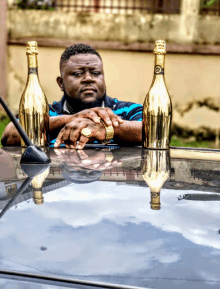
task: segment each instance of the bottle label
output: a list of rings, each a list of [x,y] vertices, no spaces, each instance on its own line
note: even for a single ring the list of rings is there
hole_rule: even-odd
[[[154,74],[157,75],[164,75],[164,67],[163,69],[160,65],[156,65],[154,69]]]
[[[29,67],[28,70],[28,75],[31,74],[38,74],[38,68],[36,67],[32,68],[34,67]]]

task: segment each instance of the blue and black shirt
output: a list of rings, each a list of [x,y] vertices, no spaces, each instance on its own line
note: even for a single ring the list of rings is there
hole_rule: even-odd
[[[114,99],[108,96],[106,96],[104,102],[104,107],[108,107],[111,108],[114,113],[119,116],[123,119],[129,121],[142,121],[142,106],[143,105],[130,102],[120,101],[115,98]],[[64,110],[65,97],[63,96],[61,100],[59,102],[55,102],[51,105],[49,105],[49,115],[52,116],[58,116],[66,114],[68,114],[68,112]],[[55,139],[50,142],[51,147],[55,142]]]

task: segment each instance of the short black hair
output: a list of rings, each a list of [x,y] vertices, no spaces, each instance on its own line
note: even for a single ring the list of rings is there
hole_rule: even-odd
[[[97,55],[100,59],[102,61],[100,54],[92,47],[89,45],[82,43],[78,43],[80,44],[75,44],[70,46],[67,48],[66,49],[61,56],[60,61],[60,70],[62,69],[62,65],[63,63],[68,61],[71,56],[79,54],[93,54]]]

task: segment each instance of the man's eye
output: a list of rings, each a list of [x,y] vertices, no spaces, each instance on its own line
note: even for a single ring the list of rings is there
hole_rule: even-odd
[[[73,76],[78,77],[80,77],[82,74],[82,72],[75,72],[74,71]]]
[[[92,74],[96,76],[100,75],[100,72],[96,71],[93,71]]]

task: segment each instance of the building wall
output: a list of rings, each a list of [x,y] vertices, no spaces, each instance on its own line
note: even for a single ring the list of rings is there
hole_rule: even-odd
[[[23,10],[19,9],[13,10],[8,10],[7,20],[9,38],[33,37],[56,38],[63,39],[86,40],[119,41],[126,43],[135,42],[151,42],[161,38],[170,43],[177,43],[220,44],[220,20],[219,16],[201,15],[190,13],[191,9],[186,6],[186,13],[176,14],[147,14],[136,11],[136,13],[127,15],[108,13],[78,12],[67,12],[61,10],[53,11],[31,10]]]
[[[218,79],[220,63],[220,16],[199,15],[199,6],[200,0],[181,0],[180,14],[150,14],[137,11],[128,14],[114,13],[83,11],[68,12],[61,9],[53,11],[11,9],[9,4],[7,23],[8,31],[8,88],[7,97],[8,103],[14,112],[17,112],[20,98],[26,82],[27,74],[26,48],[17,44],[25,45],[28,40],[39,40],[39,74],[41,83],[49,102],[60,99],[61,93],[56,83],[56,78],[59,73],[59,58],[65,47],[75,42],[94,42],[103,59],[108,95],[119,99],[142,103],[151,84],[153,73],[154,57],[152,53],[154,40],[165,39],[167,43],[166,69],[165,73],[166,83],[172,99],[173,107],[173,123],[179,126],[196,131],[204,126],[214,131],[218,128],[220,103],[220,83]],[[204,55],[194,54],[199,52]]]

